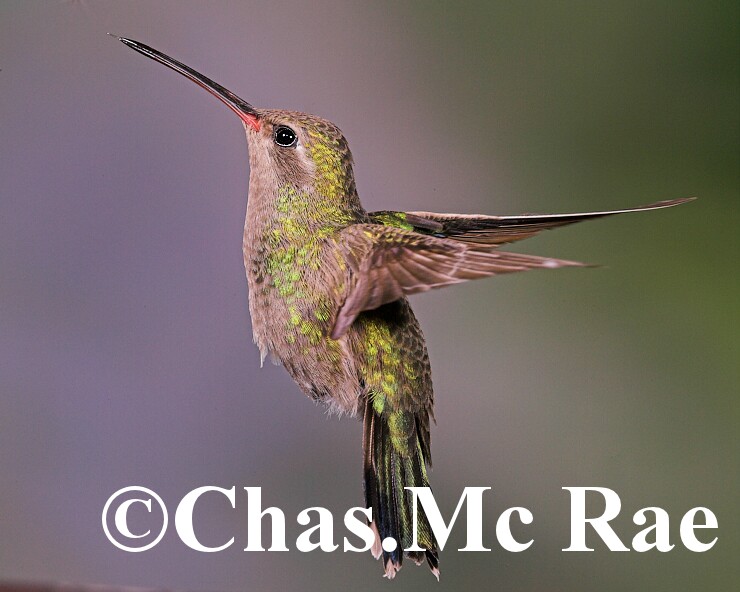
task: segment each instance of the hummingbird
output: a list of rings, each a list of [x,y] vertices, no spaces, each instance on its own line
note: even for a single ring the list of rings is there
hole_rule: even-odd
[[[347,141],[337,125],[314,115],[286,110],[257,108],[190,67],[136,40],[114,36],[132,49],[180,73],[224,103],[242,120],[248,143],[250,176],[243,244],[253,335],[263,362],[267,356],[284,367],[305,394],[328,407],[330,412],[362,418],[363,427],[363,464],[365,505],[372,511],[369,523],[375,540],[371,550],[376,560],[382,557],[384,576],[393,579],[407,557],[418,565],[426,561],[433,574],[439,579],[439,548],[423,508],[414,514],[412,494],[405,487],[429,487],[427,468],[431,467],[430,424],[434,420],[431,369],[423,333],[407,299],[410,295],[479,278],[530,270],[585,266],[579,262],[500,251],[501,246],[534,236],[544,230],[621,213],[660,209],[684,203],[694,198],[674,199],[628,209],[568,214],[503,216],[394,211],[367,212],[360,203],[353,171],[353,160]],[[419,550],[404,550],[412,546],[415,525]]]

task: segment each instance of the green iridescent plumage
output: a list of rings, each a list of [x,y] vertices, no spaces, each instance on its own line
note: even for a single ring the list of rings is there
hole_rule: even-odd
[[[575,262],[503,252],[498,247],[533,235],[545,229],[622,212],[668,207],[688,200],[675,200],[627,210],[559,215],[489,216],[387,211],[368,213],[362,208],[355,185],[352,158],[346,139],[333,123],[311,115],[289,111],[257,109],[218,84],[181,63],[137,41],[118,38],[128,46],[187,77],[226,104],[243,121],[249,146],[250,184],[243,244],[254,338],[262,354],[282,363],[303,391],[335,412],[363,417],[363,461],[366,505],[372,509],[376,559],[382,557],[386,577],[393,578],[407,556],[419,564],[426,559],[434,575],[439,576],[437,545],[423,510],[417,516],[418,542],[425,552],[404,552],[411,544],[414,524],[410,494],[403,488],[428,486],[426,465],[431,463],[430,434],[433,405],[431,374],[424,337],[406,298],[412,294],[473,279],[533,269],[582,265]],[[391,552],[381,548],[381,541],[391,537],[400,545]]]

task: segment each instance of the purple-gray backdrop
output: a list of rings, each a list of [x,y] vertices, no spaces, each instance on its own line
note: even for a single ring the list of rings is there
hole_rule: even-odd
[[[287,510],[290,542],[298,531],[294,515],[305,506],[322,505],[338,513],[362,502],[359,423],[328,418],[302,395],[280,367],[260,367],[250,328],[240,246],[248,177],[246,144],[238,120],[205,92],[104,35],[108,31],[139,39],[189,64],[258,105],[303,110],[337,121],[352,143],[360,193],[367,207],[512,214],[622,207],[696,194],[701,201],[671,210],[611,219],[549,233],[518,247],[528,252],[605,264],[605,268],[537,272],[474,283],[412,299],[428,338],[435,376],[438,424],[433,432],[433,489],[447,514],[465,485],[491,485],[484,531],[492,553],[459,553],[465,530],[458,527],[442,557],[442,589],[597,590],[727,589],[737,579],[738,261],[738,4],[733,2],[517,3],[218,2],[4,2],[0,6],[0,396],[0,580],[94,582],[198,590],[387,589],[378,563],[358,554],[245,553],[245,496],[235,511],[216,496],[199,505],[195,524],[204,543],[216,545],[236,535],[234,548],[210,556],[189,550],[170,531],[157,548],[137,555],[120,552],[104,538],[99,516],[107,496],[122,486],[140,484],[157,490],[172,510],[181,496],[198,485],[262,486],[264,499]],[[620,493],[625,508],[617,529],[627,543],[637,530],[630,518],[641,506],[662,506],[672,515],[671,553],[561,553],[568,542],[568,499],[561,486],[604,485]],[[685,510],[708,505],[720,518],[719,541],[713,551],[697,555],[681,548],[677,523]],[[531,550],[509,554],[495,544],[494,519],[509,505],[526,505],[534,514]],[[425,590],[435,582],[426,570],[407,566],[393,585],[400,590]]]

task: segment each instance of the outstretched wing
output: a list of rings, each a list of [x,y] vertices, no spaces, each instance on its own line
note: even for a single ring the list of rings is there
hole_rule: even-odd
[[[628,209],[582,213],[543,215],[495,216],[385,211],[369,213],[372,224],[353,225],[341,231],[338,243],[352,271],[346,290],[345,298],[335,321],[331,337],[337,339],[343,335],[360,312],[373,309],[407,295],[478,278],[539,268],[553,268],[585,265],[577,262],[498,251],[497,246],[531,237],[543,230],[616,214],[666,208],[691,201],[696,198],[682,198]]]
[[[331,337],[337,339],[343,335],[361,311],[374,309],[386,303],[392,302],[403,296],[478,278],[539,268],[553,268],[585,265],[575,262],[492,250],[486,251],[473,248],[469,245],[408,230],[375,224],[359,224],[346,227],[340,234],[338,243],[352,271],[345,298],[336,318]]]
[[[414,231],[442,238],[447,238],[477,246],[488,248],[528,238],[544,230],[558,227],[586,220],[624,213],[659,209],[674,206],[691,201],[696,198],[684,198],[659,202],[628,209],[583,213],[540,215],[498,216],[472,215],[424,212],[399,212],[387,211],[375,212],[368,214],[374,222]]]

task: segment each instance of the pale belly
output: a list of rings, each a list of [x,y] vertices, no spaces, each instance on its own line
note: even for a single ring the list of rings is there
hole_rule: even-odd
[[[268,356],[283,365],[304,393],[314,399],[326,403],[331,412],[357,414],[366,394],[371,394],[376,401],[384,400],[392,407],[413,410],[431,408],[432,388],[429,361],[421,329],[405,298],[359,316],[343,337],[333,341],[329,336],[339,305],[343,302],[348,274],[331,241],[325,241],[312,253],[301,246],[287,246],[269,250],[262,243],[255,249],[245,248],[245,261],[249,290],[249,303],[255,341],[260,349],[263,359]]]
[[[290,246],[277,252],[246,251],[245,260],[249,290],[249,305],[255,343],[259,346],[263,361],[268,356],[275,362],[283,365],[304,393],[316,400],[326,403],[332,412],[356,414],[362,391],[362,386],[348,336],[336,341],[328,337],[338,304],[338,294],[345,274],[332,261],[312,260],[302,248]]]

